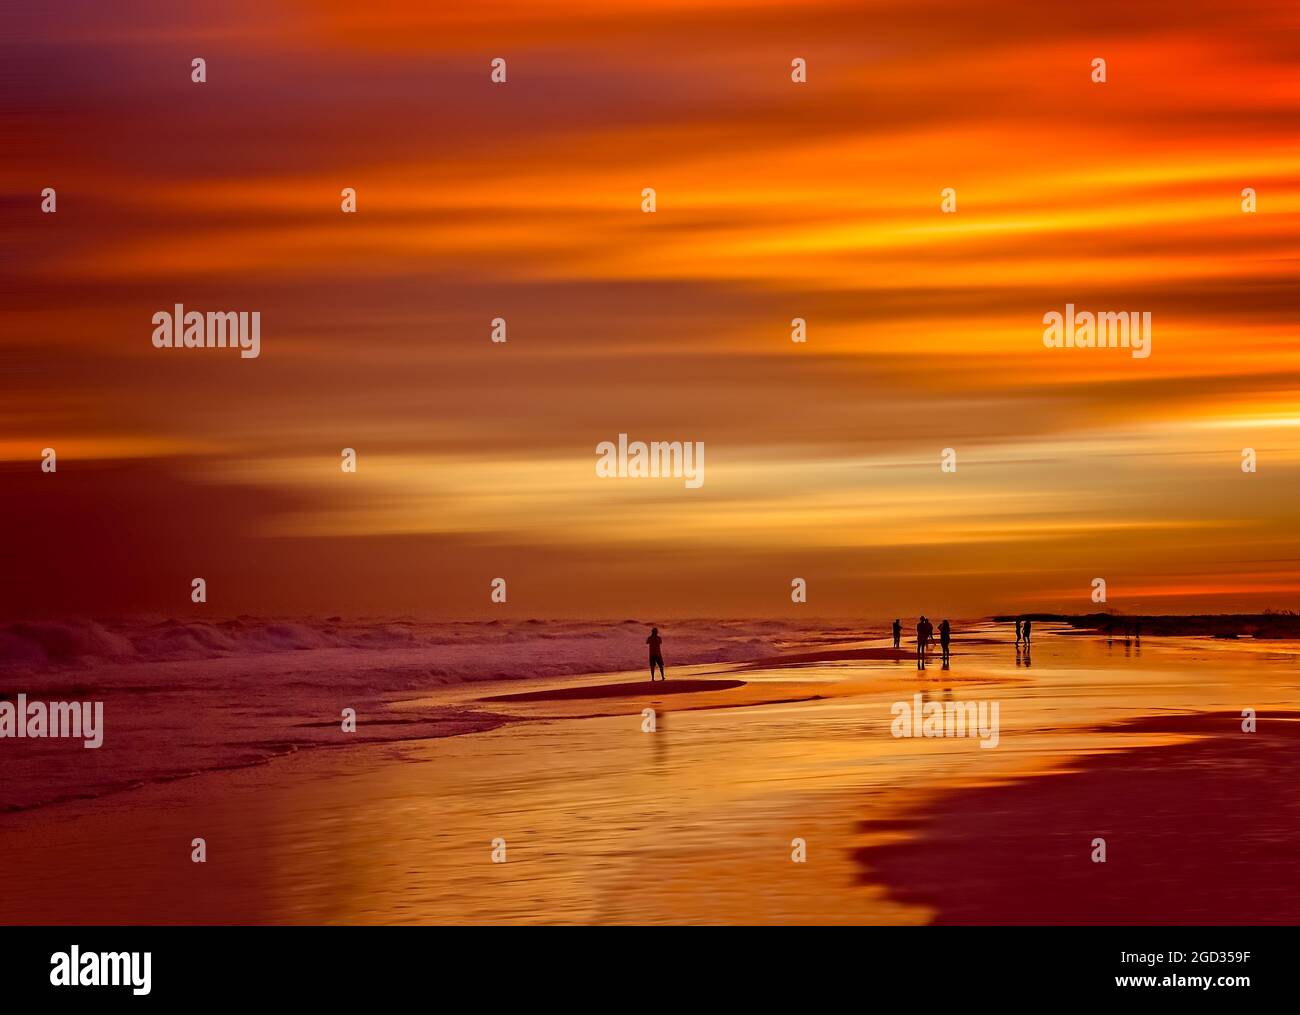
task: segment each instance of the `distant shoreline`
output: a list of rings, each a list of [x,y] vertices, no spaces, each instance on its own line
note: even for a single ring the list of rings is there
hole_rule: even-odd
[[[1031,613],[998,615],[991,618],[996,622],[1012,623],[1018,619],[1029,619],[1036,623],[1062,623],[1081,630],[1093,630],[1121,637],[1140,626],[1140,634],[1156,636],[1207,636],[1230,640],[1240,638],[1291,640],[1300,639],[1300,613],[1161,615],[1122,614],[1102,612],[1079,615],[1048,613]]]

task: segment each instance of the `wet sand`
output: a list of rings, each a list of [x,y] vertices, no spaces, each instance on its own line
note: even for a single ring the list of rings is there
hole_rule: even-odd
[[[664,695],[693,694],[722,691],[746,687],[745,682],[740,680],[694,680],[655,681],[630,681],[621,683],[552,688],[543,690],[495,695],[479,699],[486,702],[558,701],[583,700],[602,698],[651,698]]]
[[[1300,712],[1272,712],[1259,716],[1256,732],[1243,732],[1241,712],[1153,717],[1115,726],[1117,730],[1196,737],[1192,742],[1119,751],[1085,758],[1070,772],[932,798],[913,818],[887,823],[889,830],[909,832],[907,841],[859,850],[866,883],[885,883],[895,898],[933,910],[936,924],[1114,925],[1300,924],[1300,859],[1295,832],[1300,828]],[[1106,840],[1106,862],[1093,862],[1095,837]]]
[[[12,923],[709,923],[1146,922],[1164,905],[1162,919],[1265,923],[1283,918],[1300,843],[1300,817],[1288,803],[1295,743],[1283,718],[1296,701],[1295,654],[1264,646],[1180,639],[1134,646],[1041,630],[1028,665],[997,628],[955,645],[952,670],[916,670],[910,658],[844,657],[842,646],[790,666],[751,669],[713,664],[671,670],[667,686],[624,673],[557,679],[520,701],[518,682],[444,688],[400,702],[399,708],[463,707],[489,697],[497,728],[454,737],[307,750],[249,768],[220,772],[0,817],[0,864],[13,873],[0,900],[0,919]],[[917,694],[934,703],[991,699],[1001,705],[1000,745],[987,751],[974,739],[894,738],[890,706]],[[1238,716],[1245,705],[1260,709],[1260,733],[1208,738],[1200,715]],[[1091,864],[1088,844],[1095,834],[1108,838],[1108,864]],[[207,863],[191,863],[191,840],[206,838]],[[506,863],[491,862],[495,840],[505,841]],[[791,862],[796,839],[806,846],[807,863]],[[645,729],[644,708],[655,711],[655,732]],[[1134,889],[1149,882],[1159,887],[1149,899]]]

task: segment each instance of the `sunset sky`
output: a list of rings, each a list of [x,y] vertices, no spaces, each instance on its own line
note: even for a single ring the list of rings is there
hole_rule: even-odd
[[[4,15],[4,258],[0,268],[0,478],[4,615],[245,614],[597,617],[981,615],[1014,608],[1089,612],[1092,578],[1107,579],[1111,608],[1155,613],[1300,608],[1300,334],[1300,8],[1292,3],[999,3],[550,0],[531,2],[158,2],[55,2]],[[153,348],[151,315],[179,303],[190,309],[261,311],[262,356]],[[705,442],[705,484],[596,477],[595,446],[618,437]],[[1043,348],[1043,315],[1069,303],[1085,311],[1150,311],[1154,353]],[[208,579],[209,604],[190,605],[193,576]],[[510,603],[493,607],[488,583],[506,577]],[[790,604],[791,578],[808,580],[808,605]],[[340,212],[341,188],[357,188],[358,213]],[[492,58],[507,59],[507,84],[489,81]],[[356,475],[339,470],[343,447],[358,450]],[[488,338],[496,316],[508,319],[508,343]],[[790,342],[793,317],[807,319],[807,343]],[[40,472],[44,447],[57,449],[58,473]],[[57,189],[57,213],[41,213],[42,188]],[[807,84],[790,81],[793,58],[807,60]],[[1242,213],[1242,188],[1256,188],[1258,212]],[[207,83],[191,82],[192,58],[207,60]],[[1244,447],[1257,449],[1258,473],[1241,471]],[[656,188],[657,212],[641,212],[642,188]],[[940,472],[942,449],[956,449],[957,472]],[[939,209],[945,187],[957,190],[956,214]],[[1093,58],[1107,60],[1106,84],[1091,81]]]

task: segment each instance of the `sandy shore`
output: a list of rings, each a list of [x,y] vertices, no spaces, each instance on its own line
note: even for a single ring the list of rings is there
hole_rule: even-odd
[[[1300,711],[1272,711],[1259,715],[1256,733],[1243,733],[1241,713],[1157,716],[1102,728],[1098,731],[1194,737],[1190,742],[1123,749],[1080,759],[1071,771],[934,797],[909,818],[881,824],[879,831],[907,832],[907,840],[859,850],[864,882],[885,884],[896,899],[934,911],[934,922],[956,924],[1300,924],[1300,854],[1296,851],[1300,804],[1294,789],[1300,779]],[[1094,837],[1105,838],[1106,862],[1092,862]]]
[[[629,672],[557,677],[523,689],[516,680],[451,686],[390,701],[381,722],[456,713],[492,717],[492,728],[446,727],[453,735],[419,739],[351,741],[281,754],[256,765],[210,771],[0,817],[0,865],[16,873],[0,900],[0,919],[13,923],[694,923],[1285,922],[1292,919],[1300,814],[1288,798],[1295,766],[1294,655],[1258,644],[1190,640],[1129,647],[1044,629],[1030,659],[987,628],[956,644],[952,667],[921,670],[880,643],[800,651],[769,666],[715,663],[675,668],[665,684]],[[936,703],[991,699],[1001,704],[1001,737],[995,751],[969,739],[899,739],[891,734],[891,705],[917,696]],[[1232,732],[1246,703],[1260,709],[1259,733]],[[1109,842],[1105,866],[1088,860],[1095,835]],[[195,837],[206,840],[207,863],[190,862]],[[497,840],[507,843],[507,863],[491,862]],[[804,843],[806,863],[791,862],[796,841]],[[655,732],[646,732],[645,709],[655,711]]]

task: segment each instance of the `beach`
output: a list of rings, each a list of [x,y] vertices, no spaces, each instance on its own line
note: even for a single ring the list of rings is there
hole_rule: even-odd
[[[235,762],[219,749],[237,730],[227,722],[206,745],[192,694],[185,723],[162,706],[129,733],[158,768],[171,751],[215,762],[122,785],[122,776],[80,799],[68,792],[81,745],[45,744],[64,759],[60,792],[7,782],[10,809],[0,817],[0,862],[14,875],[0,902],[7,923],[798,923],[802,924],[1296,922],[1300,809],[1288,797],[1295,766],[1295,644],[1172,637],[1132,644],[1060,625],[1038,625],[1029,659],[1015,649],[1008,624],[955,623],[952,666],[918,671],[909,652],[894,653],[882,630],[855,633],[844,625],[734,625],[723,644],[691,643],[707,661],[675,665],[671,625],[664,628],[669,680],[653,684],[633,669],[503,679],[487,666],[475,678],[438,683],[403,658],[407,680],[394,691],[358,679],[373,702],[358,711],[358,734],[341,734],[321,687],[298,699],[283,725],[309,730],[297,741],[257,728],[242,734],[244,744],[278,742],[284,749]],[[893,707],[917,697],[926,704],[997,703],[1000,730],[992,750],[974,736],[895,736]],[[259,670],[264,702],[274,700],[268,672],[292,673],[288,658],[151,661],[134,665]],[[357,646],[320,646],[290,656],[297,668],[316,651],[361,659]],[[607,632],[543,627],[544,632],[597,643]],[[108,695],[106,753],[115,746],[114,711],[122,698]],[[1242,709],[1258,713],[1257,732],[1242,732]],[[1092,862],[1096,837],[1106,839],[1106,863]],[[207,862],[191,862],[194,839],[203,838]],[[322,712],[313,726],[303,700]]]

